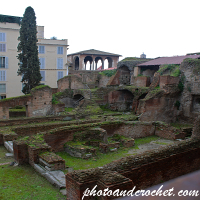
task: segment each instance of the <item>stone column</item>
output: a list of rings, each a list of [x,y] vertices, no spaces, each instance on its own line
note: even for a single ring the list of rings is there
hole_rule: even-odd
[[[104,69],[104,60],[102,58],[102,69]]]
[[[192,134],[192,138],[199,139],[200,139],[200,114],[196,119],[193,126]]]

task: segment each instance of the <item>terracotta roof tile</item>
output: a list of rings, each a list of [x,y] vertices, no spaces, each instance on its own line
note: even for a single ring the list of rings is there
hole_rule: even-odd
[[[184,55],[186,56],[182,56],[166,57],[162,57],[146,62],[136,65],[139,66],[153,66],[157,65],[170,64],[181,64],[182,61],[187,58],[193,58],[195,59],[200,58],[200,55]]]

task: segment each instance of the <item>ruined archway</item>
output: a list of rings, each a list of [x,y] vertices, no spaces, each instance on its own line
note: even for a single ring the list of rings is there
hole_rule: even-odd
[[[124,89],[125,90],[119,90],[113,91],[108,94],[108,98],[109,106],[111,110],[122,111],[131,111],[132,109],[132,104],[134,97],[133,93],[128,90]]]
[[[130,71],[128,67],[124,65],[120,67],[119,68],[118,70],[120,74],[119,79],[120,84],[125,85],[130,85],[130,80],[131,76],[130,75]]]
[[[79,57],[77,55],[75,58],[75,64],[74,67],[75,65],[75,70],[79,70]]]
[[[132,111],[135,113],[137,113],[137,111],[139,104],[140,99],[144,99],[146,97],[147,93],[142,93],[144,94],[140,95],[138,99],[133,100],[132,105]],[[138,89],[135,90],[138,91]]]
[[[84,96],[80,94],[75,94],[73,97],[73,102],[74,100],[73,105],[73,107],[77,107],[79,105],[80,101],[84,99]]]

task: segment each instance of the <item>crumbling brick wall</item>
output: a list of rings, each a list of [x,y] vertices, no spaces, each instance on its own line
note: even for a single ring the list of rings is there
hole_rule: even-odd
[[[50,87],[46,86],[43,87],[34,89],[31,90],[31,94],[18,97],[8,98],[10,99],[5,99],[0,101],[0,119],[9,119],[9,109],[10,107],[14,107],[19,105],[26,106],[26,115],[27,117],[46,116],[47,112],[50,110],[52,103],[51,104],[52,96],[52,91]]]

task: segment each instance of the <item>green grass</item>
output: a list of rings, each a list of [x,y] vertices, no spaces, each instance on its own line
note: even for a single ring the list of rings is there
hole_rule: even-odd
[[[29,165],[17,166],[15,167],[7,165],[2,165],[4,166],[0,166],[0,199],[4,200],[42,200],[62,200],[66,199],[59,191],[59,190],[50,184],[45,178],[41,176]],[[4,160],[5,153],[7,153],[7,152],[4,146],[0,146],[0,163],[6,163],[3,161],[9,162],[8,160]],[[8,159],[13,162],[13,157],[12,159]]]
[[[4,146],[2,144],[0,147],[0,163],[4,163],[11,162],[15,159],[9,157],[5,157],[5,154],[8,153],[8,152]]]
[[[191,124],[187,124],[175,123],[171,123],[170,125],[178,129],[185,128],[190,128],[194,126]]]
[[[70,112],[74,110],[74,108],[70,107],[65,107],[65,111],[68,112]]]
[[[135,146],[128,148],[123,147],[119,148],[117,152],[110,152],[106,154],[101,153],[97,153],[97,156],[93,158],[91,158],[87,160],[79,158],[76,158],[69,155],[65,152],[57,152],[56,154],[60,156],[65,160],[66,166],[67,166],[74,169],[74,170],[94,168],[102,166],[120,158],[128,156],[128,154],[127,154],[130,149],[139,149],[139,145],[151,142],[159,139],[159,137],[155,136],[150,136],[148,137],[135,139]]]
[[[164,145],[169,145],[167,143],[163,142],[154,142],[157,144]]]

